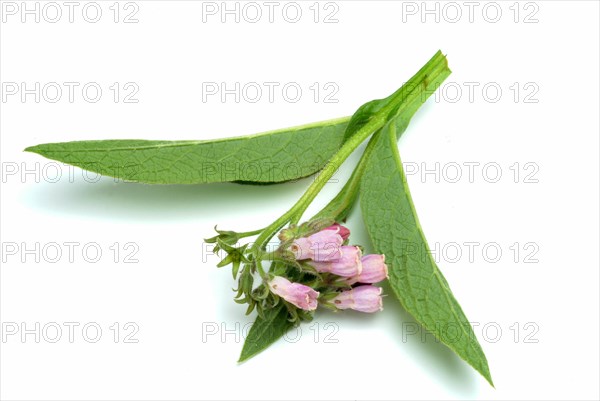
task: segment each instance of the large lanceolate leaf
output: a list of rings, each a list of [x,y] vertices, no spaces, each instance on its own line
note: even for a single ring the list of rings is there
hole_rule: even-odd
[[[486,357],[473,332],[471,325],[451,291],[449,286],[433,259],[415,210],[400,159],[396,143],[396,124],[392,120],[381,132],[365,170],[361,184],[361,207],[365,223],[377,253],[385,254],[389,269],[389,283],[403,306],[416,320],[480,373],[493,385]]]
[[[401,88],[385,99],[371,101],[360,107],[350,121],[349,117],[242,137],[215,140],[195,141],[106,140],[51,143],[29,147],[25,150],[97,173],[129,181],[153,184],[193,184],[217,182],[275,183],[288,181],[311,175],[319,171],[347,139],[374,119],[383,122],[399,114],[412,114],[408,107],[418,108],[423,101],[415,101],[417,96],[428,97],[424,89],[429,89],[439,76],[449,72],[445,58],[439,50],[426,65]]]
[[[265,349],[284,335],[294,325],[288,320],[289,316],[286,307],[281,303],[273,308],[264,310],[262,317],[258,316],[251,328],[245,340],[243,348],[238,362],[242,362],[254,356]]]
[[[239,181],[257,183],[272,183],[288,181],[311,175],[321,169],[341,145],[349,118],[343,118],[249,136],[215,140],[197,141],[104,140],[92,141],[81,141],[43,144],[30,147],[25,150],[97,173],[129,181],[153,184],[190,184]]]

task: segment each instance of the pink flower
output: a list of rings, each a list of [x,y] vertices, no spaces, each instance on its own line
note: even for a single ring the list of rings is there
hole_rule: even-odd
[[[387,278],[388,276],[388,269],[385,263],[385,256],[381,254],[371,254],[363,256],[361,260],[362,270],[360,274],[350,278],[346,281],[351,285],[357,283],[367,283],[371,284],[379,282]]]
[[[367,313],[372,313],[383,310],[382,303],[381,288],[370,285],[362,285],[346,291],[343,291],[332,300],[334,306],[339,309],[351,309]]]
[[[291,282],[285,278],[276,275],[268,284],[273,293],[285,299],[285,300],[302,309],[311,311],[317,309],[317,299],[320,293],[305,285]]]
[[[316,261],[328,261],[338,259],[341,257],[341,246],[344,241],[342,237],[338,232],[340,230],[335,230],[325,229],[310,236],[296,239],[290,247],[289,249],[294,253],[296,260],[312,259]]]
[[[337,223],[334,223],[334,224],[324,229],[325,230],[337,230],[336,232],[341,236],[344,241],[345,241],[349,238],[350,234],[350,230],[348,228]]]
[[[330,261],[312,261],[308,263],[315,268],[318,272],[325,273],[325,272],[344,277],[352,277],[360,275],[362,271],[361,256],[360,248],[353,246],[340,246],[341,253],[341,257],[338,259]]]

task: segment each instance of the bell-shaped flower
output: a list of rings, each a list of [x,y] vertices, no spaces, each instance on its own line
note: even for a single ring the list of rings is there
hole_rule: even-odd
[[[369,313],[373,313],[382,310],[382,297],[381,295],[382,289],[371,285],[362,285],[346,291],[342,292],[334,298],[331,302],[337,309],[351,309],[362,312]]]
[[[338,230],[325,229],[309,236],[296,239],[289,248],[293,253],[296,260],[304,260],[311,259],[317,261],[326,261],[338,259],[341,257],[341,247],[344,241]]]
[[[347,280],[348,284],[363,283],[373,284],[382,281],[388,277],[388,269],[385,263],[385,256],[381,254],[369,254],[371,255],[366,255],[361,258],[362,270],[358,275],[351,277]]]
[[[319,292],[305,285],[291,282],[284,277],[276,276],[268,283],[271,292],[281,297],[295,306],[304,310],[312,311],[317,308]]]
[[[340,249],[341,253],[341,257],[337,259],[329,261],[309,261],[308,263],[315,268],[318,272],[325,273],[331,273],[343,277],[351,277],[358,276],[362,273],[361,255],[361,251],[359,247],[355,246],[341,246]]]

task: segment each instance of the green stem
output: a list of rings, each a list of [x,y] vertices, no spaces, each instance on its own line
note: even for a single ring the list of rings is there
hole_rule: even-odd
[[[319,212],[310,220],[329,218],[337,221],[341,221],[345,219],[350,211],[357,197],[362,176],[379,135],[379,131],[371,137],[365,150],[351,176],[339,193]]]
[[[277,249],[276,251],[266,252],[261,252],[260,255],[260,260],[265,260],[272,261],[277,260],[279,255],[278,254]]]
[[[255,254],[253,261],[252,260],[253,265],[256,269],[256,270],[263,281],[265,282],[269,281],[269,276],[267,272],[264,269],[262,265],[262,259],[259,258],[261,257],[260,253],[257,255]]]
[[[296,204],[263,231],[257,239],[253,247],[255,253],[264,247],[265,243],[269,240],[287,223],[291,221],[297,222],[304,211],[331,177],[336,170],[357,147],[374,131],[382,127],[386,120],[380,117],[372,120],[355,133],[330,160],[323,170],[319,174]]]
[[[351,176],[345,185],[338,193],[324,208],[311,218],[311,220],[328,218],[339,222],[345,219],[350,211],[356,200],[360,186],[363,174],[380,134],[380,130],[371,137],[367,146]],[[402,116],[397,117],[400,123],[397,129],[397,138],[399,139],[407,127],[412,114],[406,118]]]
[[[264,228],[262,229],[260,229],[252,231],[240,233],[237,233],[238,237],[240,238],[244,238],[253,236],[258,235],[266,229]]]
[[[356,200],[361,183],[363,173],[370,158],[380,132],[376,132],[370,140],[359,162],[348,181],[336,196],[320,211],[310,220],[327,218],[342,222],[348,215]],[[421,92],[422,97],[413,97],[411,101],[402,105],[402,110],[398,112],[395,122],[397,134],[397,140],[403,134],[413,116],[419,108],[433,92],[437,85],[441,84],[450,73],[450,71],[447,66],[440,71],[432,72],[429,75],[423,74],[423,70],[418,73],[409,80],[403,87],[413,88],[423,82],[429,87]]]

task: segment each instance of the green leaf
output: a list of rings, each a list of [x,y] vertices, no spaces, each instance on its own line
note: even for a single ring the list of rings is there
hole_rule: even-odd
[[[391,287],[405,309],[423,326],[474,368],[493,386],[492,380],[485,355],[473,332],[471,325],[451,291],[449,286],[432,257],[414,207],[402,166],[396,143],[396,122],[392,121],[383,129],[367,165],[361,184],[361,207],[364,220],[376,251],[385,254],[389,269],[389,280]],[[454,330],[459,330],[459,336]]]
[[[103,140],[50,143],[30,147],[24,150],[37,153],[47,158],[62,162],[104,175],[129,181],[153,184],[192,184],[218,182],[274,183],[292,180],[311,175],[320,170],[340,147],[349,118],[342,118],[248,136],[216,140],[196,141]]]
[[[265,184],[283,182],[309,176],[320,170],[337,151],[344,142],[374,120],[381,126],[405,107],[418,107],[421,103],[414,103],[414,97],[424,95],[420,89],[429,87],[429,79],[447,69],[447,61],[440,51],[410,80],[392,95],[384,99],[371,101],[360,107],[353,116],[285,129],[249,136],[205,141],[100,140],[42,144],[24,149],[51,159],[56,160],[104,175],[128,181],[155,184],[192,184],[218,182],[233,182],[255,184]]]
[[[288,312],[283,302],[270,309],[265,309],[263,312],[264,317],[258,316],[251,328],[245,340],[243,348],[238,362],[242,362],[256,355],[282,337],[294,324],[288,320]]]

